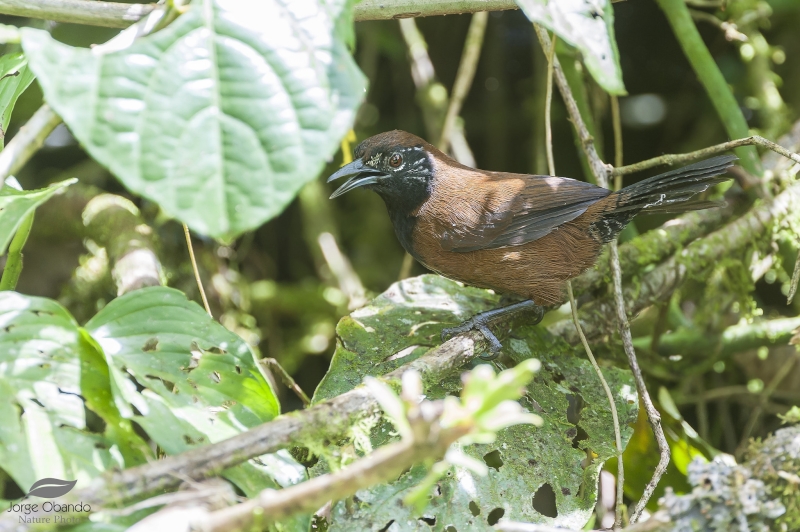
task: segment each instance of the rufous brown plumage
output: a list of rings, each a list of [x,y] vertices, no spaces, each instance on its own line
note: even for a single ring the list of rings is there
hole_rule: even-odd
[[[710,186],[728,179],[720,176],[736,159],[732,156],[719,156],[650,178],[615,192],[587,183],[567,178],[494,172],[470,168],[460,164],[417,136],[397,130],[370,137],[357,147],[354,161],[331,176],[329,181],[343,177],[349,178],[331,197],[337,196],[358,187],[370,188],[383,197],[400,243],[412,256],[430,270],[466,284],[532,300],[539,306],[561,302],[565,283],[593,265],[605,244],[614,238],[640,212],[674,212],[715,206],[712,202],[687,201]]]

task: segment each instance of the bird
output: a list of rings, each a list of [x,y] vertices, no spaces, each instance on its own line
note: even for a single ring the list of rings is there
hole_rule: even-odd
[[[488,326],[501,316],[526,310],[535,311],[538,323],[544,314],[544,307],[562,302],[566,282],[594,265],[604,246],[616,237],[638,213],[681,212],[721,206],[721,202],[692,200],[695,195],[731,178],[722,175],[736,160],[736,156],[726,155],[711,158],[649,178],[616,191],[571,178],[498,172],[472,168],[459,163],[418,136],[398,129],[367,138],[356,147],[353,160],[331,175],[327,182],[347,178],[332,194],[332,199],[358,188],[373,190],[383,199],[399,242],[410,255],[429,270],[464,284],[486,289],[520,301],[510,305],[477,314],[460,325],[443,330],[442,338],[477,328],[488,341],[493,354],[503,347]]]

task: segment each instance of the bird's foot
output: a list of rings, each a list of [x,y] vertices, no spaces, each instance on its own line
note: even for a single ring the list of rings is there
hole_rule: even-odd
[[[532,300],[527,300],[500,308],[480,313],[454,327],[444,328],[441,334],[442,342],[453,336],[465,333],[471,330],[476,330],[480,332],[489,343],[491,353],[487,355],[481,355],[480,358],[484,360],[492,360],[496,358],[502,348],[502,344],[490,329],[489,324],[499,318],[514,315],[527,310],[534,310],[536,313],[536,318],[532,325],[538,324],[542,319],[544,315],[544,307],[536,305]]]
[[[501,343],[488,326],[490,320],[482,314],[478,314],[456,326],[443,329],[441,334],[442,342],[456,335],[466,333],[472,330],[476,330],[480,332],[489,343],[493,355],[491,359],[495,358],[498,351],[503,348]]]

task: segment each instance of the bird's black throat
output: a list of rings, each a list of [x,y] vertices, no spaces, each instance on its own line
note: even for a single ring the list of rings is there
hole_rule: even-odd
[[[397,237],[404,249],[416,258],[413,246],[412,235],[416,222],[416,214],[421,206],[429,199],[433,191],[433,169],[427,155],[408,162],[412,162],[405,171],[398,172],[390,179],[373,188],[382,198],[385,203]]]

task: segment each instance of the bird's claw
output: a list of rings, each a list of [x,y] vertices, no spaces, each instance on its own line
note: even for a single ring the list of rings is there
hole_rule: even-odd
[[[502,348],[502,344],[488,327],[488,320],[480,316],[476,316],[456,326],[443,329],[441,334],[441,338],[443,342],[453,336],[475,330],[479,331],[489,343],[491,353],[487,355],[480,355],[481,359],[489,361],[497,358],[499,352]]]
[[[471,330],[476,330],[480,332],[489,343],[490,354],[479,356],[484,360],[491,360],[495,359],[502,348],[502,344],[488,327],[489,323],[503,315],[513,314],[532,307],[536,313],[535,319],[531,325],[536,325],[541,321],[544,315],[544,307],[536,305],[533,301],[527,300],[504,307],[484,312],[476,315],[457,326],[443,329],[441,335],[442,342],[455,335],[465,333]]]

